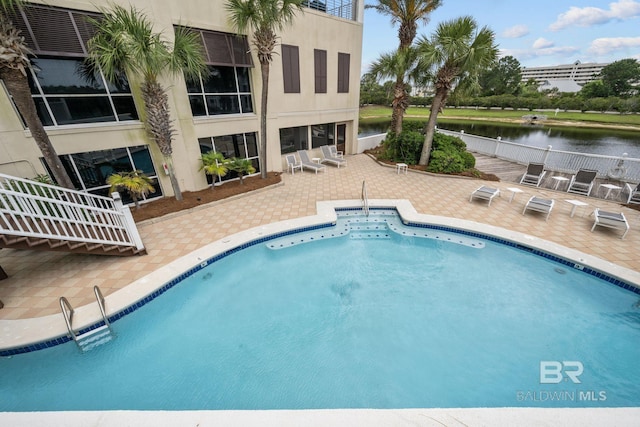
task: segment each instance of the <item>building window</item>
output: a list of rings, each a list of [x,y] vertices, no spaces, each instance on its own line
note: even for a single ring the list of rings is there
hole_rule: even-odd
[[[283,128],[280,129],[280,134],[281,154],[296,152],[298,150],[304,150],[308,149],[308,126],[301,126],[303,127]]]
[[[188,30],[198,34],[205,54],[205,61],[208,66],[207,73],[196,80],[187,80],[187,89],[193,116],[212,116],[230,114],[245,114],[254,113],[250,81],[250,69],[253,65],[246,36],[188,28]]]
[[[256,170],[256,174],[260,171],[259,166],[257,142],[255,133],[246,133],[242,134],[237,134],[212,137],[198,138],[200,148],[200,152],[204,154],[210,151],[220,152],[225,158],[229,159],[234,157],[251,160],[252,164]],[[239,175],[234,171],[230,171],[223,177],[217,177],[216,182],[229,180],[238,178]],[[211,176],[207,175],[207,180],[210,185],[212,181]]]
[[[31,91],[40,118],[44,126],[56,126],[91,123],[108,122],[116,122],[138,120],[138,116],[128,83],[124,77],[116,84],[111,84],[106,81],[100,72],[90,73],[86,72],[82,59],[62,57],[40,57],[32,59],[34,66],[29,75],[29,83]]]
[[[327,124],[320,124],[311,126],[311,142],[312,148],[317,148],[323,145],[333,145],[335,141],[334,135],[335,123],[329,123]]]
[[[315,93],[327,93],[327,54],[326,50],[322,50],[314,49],[314,63],[315,85]]]
[[[250,84],[249,69],[244,67],[216,66],[209,65],[207,78],[200,78],[196,81],[187,81],[187,88],[193,116],[210,116],[228,114],[245,114],[254,112]]]
[[[115,84],[108,83],[100,71],[91,71],[84,65],[84,60],[87,56],[87,42],[96,31],[86,17],[98,18],[99,14],[35,5],[25,5],[19,13],[10,12],[10,18],[25,39],[25,43],[35,55],[31,60],[35,70],[30,70],[28,75],[30,88],[40,119],[45,126],[56,126],[105,122],[114,122],[138,120],[138,116],[128,82],[124,76]]]
[[[323,145],[331,145],[335,144],[335,123],[329,123],[325,124],[319,124],[308,126],[285,128],[280,128],[280,136],[281,154],[291,153],[300,150],[307,150],[313,148],[317,148]],[[311,131],[311,146],[309,146],[309,128]]]
[[[350,58],[350,54],[342,53],[338,53],[338,93],[349,93],[349,80]]]
[[[152,179],[155,192],[148,195],[145,199],[162,197],[162,191],[157,178],[157,174],[152,161],[148,146],[139,146],[102,150],[78,153],[59,156],[68,174],[76,188],[93,194],[110,197],[110,186],[106,184],[106,179],[114,173],[127,172],[139,170]],[[125,204],[134,203],[126,191],[121,191],[121,196]]]
[[[284,93],[300,93],[300,83],[299,60],[299,55],[298,46],[281,45],[282,51],[283,78],[284,86]]]

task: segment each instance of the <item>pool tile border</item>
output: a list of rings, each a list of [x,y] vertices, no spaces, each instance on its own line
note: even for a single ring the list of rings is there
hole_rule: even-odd
[[[336,225],[336,213],[347,211],[362,211],[361,207],[353,201],[340,201],[336,202],[318,202],[319,215],[307,218],[314,224],[285,229],[259,237],[252,238],[209,257],[163,284],[145,296],[115,313],[108,316],[109,321],[113,322],[137,310],[172,288],[183,280],[213,263],[226,257],[249,247],[282,237],[309,231],[332,227]],[[436,224],[428,218],[443,218],[424,215],[428,221],[407,219],[417,214],[409,202],[405,200],[391,200],[377,201],[373,200],[369,203],[379,202],[369,208],[370,211],[383,210],[393,210],[400,215],[403,224],[411,227],[422,228],[455,233],[486,240],[516,248],[578,270],[634,293],[640,295],[640,287],[602,271],[581,264],[574,261],[522,243],[494,235],[489,232],[473,231],[455,226]],[[41,350],[69,342],[71,338],[65,335],[27,345],[19,346],[0,350],[0,357],[6,357]],[[104,321],[100,320],[78,330],[78,336],[104,325]],[[296,221],[292,220],[277,223],[281,226]],[[461,223],[471,223],[468,221],[456,220]],[[321,222],[316,221],[322,216]],[[332,214],[326,210],[333,210]],[[223,240],[224,244],[230,240]]]

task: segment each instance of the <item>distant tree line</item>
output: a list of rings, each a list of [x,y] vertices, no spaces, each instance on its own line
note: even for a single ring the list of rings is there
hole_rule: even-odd
[[[507,56],[500,59],[479,74],[475,92],[467,90],[454,90],[446,103],[450,107],[500,108],[504,109],[529,110],[552,109],[584,111],[617,112],[623,114],[640,112],[640,64],[634,59],[625,59],[614,62],[605,67],[594,81],[587,83],[578,93],[562,93],[555,89],[539,91],[537,83],[532,79],[523,83],[520,64],[514,57]],[[384,82],[380,85],[371,74],[365,74],[361,81],[361,105],[390,105],[393,99],[395,82]],[[428,96],[410,96],[409,105],[430,107],[432,98]],[[410,93],[412,88],[405,84],[406,93]],[[423,92],[429,92],[427,87]]]

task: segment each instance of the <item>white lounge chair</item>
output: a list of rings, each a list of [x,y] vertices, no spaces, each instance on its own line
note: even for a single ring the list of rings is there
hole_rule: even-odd
[[[329,145],[329,149],[333,157],[336,157],[342,159],[344,158],[343,153],[342,151],[338,151],[336,146],[334,145]]]
[[[334,157],[331,152],[330,148],[328,145],[324,145],[320,147],[323,157],[324,158],[320,161],[323,163],[330,163],[335,165],[339,168],[342,165],[346,165],[347,161],[343,159],[338,157]]]
[[[288,170],[289,171],[291,171],[292,175],[296,174],[294,173],[295,169],[299,169],[302,173],[302,163],[297,160],[295,156],[295,154],[288,154],[287,156],[286,154],[286,159]]]
[[[640,204],[640,183],[636,186],[632,186],[631,184],[627,183],[626,182],[624,189],[624,191],[628,191],[629,193],[626,203],[629,204]]]
[[[533,186],[539,187],[546,173],[544,169],[544,165],[539,163],[529,163],[527,170],[522,177],[519,184],[535,185]]]
[[[300,158],[301,162],[301,170],[303,171],[307,169],[313,170],[317,174],[319,170],[326,172],[326,166],[311,161],[306,150],[298,150],[297,152]]]
[[[615,229],[624,230],[624,232],[621,237],[623,240],[630,228],[630,227],[623,213],[618,213],[603,211],[597,208],[593,212],[595,219],[594,223],[591,229],[592,233],[596,226],[606,227]]]
[[[572,176],[570,183],[567,189],[567,192],[570,192],[584,195],[589,196],[594,184],[595,179],[597,175],[597,171],[594,170],[580,169],[576,174]]]
[[[500,190],[495,188],[488,187],[483,185],[471,193],[469,201],[471,202],[474,198],[480,198],[478,199],[488,200],[488,205],[489,207],[493,198],[500,195]]]
[[[547,221],[549,217],[555,203],[554,199],[545,199],[534,196],[532,196],[526,204],[523,210],[523,216],[527,210],[531,210],[539,212],[546,213],[545,221]]]

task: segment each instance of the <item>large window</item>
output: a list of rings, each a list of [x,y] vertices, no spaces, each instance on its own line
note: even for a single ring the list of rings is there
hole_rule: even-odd
[[[345,53],[338,53],[338,84],[337,93],[349,93],[349,77],[350,59],[350,55]]]
[[[123,75],[115,85],[107,83],[101,72],[89,70],[84,64],[84,60],[87,56],[87,42],[94,33],[94,29],[87,19],[88,16],[96,18],[98,14],[72,10],[35,5],[25,5],[22,9],[22,13],[10,13],[10,18],[35,56],[31,58],[35,67],[28,74],[31,91],[39,117],[45,126],[57,126],[90,123],[127,121],[138,120],[138,116],[127,80]]]
[[[45,126],[57,126],[75,124],[137,120],[138,116],[128,83],[124,77],[116,84],[108,84],[100,72],[92,73],[87,72],[82,59],[59,57],[32,58],[34,68],[29,75],[29,82],[31,91],[40,119]]]
[[[208,66],[208,76],[197,81],[187,81],[187,87],[193,116],[209,116],[225,114],[235,114],[254,113],[250,85],[249,69],[224,66]]]
[[[110,193],[110,186],[106,184],[106,180],[111,174],[139,170],[152,179],[155,192],[149,194],[146,198],[155,198],[162,197],[162,191],[157,179],[157,174],[152,162],[148,146],[140,146],[93,151],[59,156],[76,189],[83,190],[90,193],[108,197]],[[125,191],[120,192],[125,204],[134,202]]]
[[[308,126],[301,126],[303,127],[283,128],[280,129],[280,136],[281,152],[282,154],[295,152],[298,150],[304,150],[308,149]]]
[[[208,68],[206,73],[196,80],[187,80],[187,89],[193,116],[213,116],[231,114],[245,114],[254,112],[250,81],[250,70],[253,65],[246,36],[188,28],[190,31],[197,34],[201,42]]]
[[[286,128],[280,128],[280,134],[281,154],[290,153],[299,150],[307,150],[313,148],[317,148],[323,145],[331,145],[335,144],[335,123],[329,123],[316,125]],[[309,145],[309,132],[310,136],[311,147]]]
[[[284,93],[300,93],[300,82],[299,59],[299,55],[298,46],[285,45],[281,45],[282,53],[283,77],[284,89]]]
[[[206,153],[210,151],[220,152],[227,160],[234,157],[252,160],[252,164],[256,170],[256,174],[259,170],[258,151],[256,133],[246,133],[242,134],[238,134],[201,138],[198,139],[201,153]],[[217,177],[216,182],[238,178],[238,173],[230,171],[223,177]],[[207,175],[207,181],[211,184],[212,180],[211,176]]]

